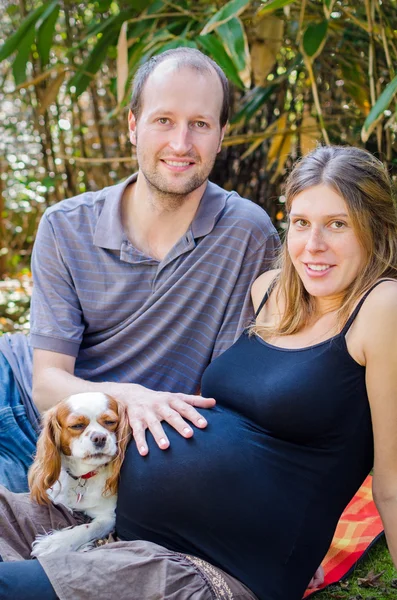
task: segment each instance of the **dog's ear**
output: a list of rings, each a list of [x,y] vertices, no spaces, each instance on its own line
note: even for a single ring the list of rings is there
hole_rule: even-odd
[[[118,450],[116,458],[112,462],[112,471],[110,476],[105,483],[104,495],[112,495],[117,493],[118,480],[122,463],[124,459],[127,446],[131,436],[131,430],[128,417],[127,407],[118,400],[118,407],[119,425],[116,433],[117,437],[117,444]]]
[[[36,453],[34,462],[29,471],[28,478],[31,497],[40,504],[49,504],[50,500],[47,494],[47,490],[53,486],[58,479],[61,471],[60,438],[61,428],[57,418],[58,407],[56,406],[45,412],[44,419],[43,428],[38,440]]]

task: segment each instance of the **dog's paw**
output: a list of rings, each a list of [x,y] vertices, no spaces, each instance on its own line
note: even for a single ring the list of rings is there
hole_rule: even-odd
[[[48,534],[38,535],[32,545],[31,557],[37,558],[49,555],[53,553],[56,553],[72,551],[76,549],[76,540],[73,534],[73,529],[70,528],[61,530],[49,532]]]

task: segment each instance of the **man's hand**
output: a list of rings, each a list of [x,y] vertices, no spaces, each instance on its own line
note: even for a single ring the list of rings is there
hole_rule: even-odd
[[[134,439],[139,453],[144,457],[148,452],[145,432],[148,428],[159,447],[164,450],[168,448],[170,443],[161,424],[162,421],[166,421],[184,437],[189,439],[193,434],[193,428],[186,422],[185,418],[201,429],[206,427],[208,421],[193,407],[210,408],[215,405],[215,399],[194,395],[189,395],[181,393],[160,392],[151,390],[137,384],[110,384],[110,387],[116,386],[114,390],[109,389],[109,393],[113,395],[118,399],[124,401],[127,406],[128,415]]]
[[[308,586],[309,589],[317,588],[318,587],[324,583],[324,570],[322,566],[320,565],[316,571]]]
[[[215,405],[215,400],[197,395],[153,391],[135,383],[92,382],[80,379],[73,374],[75,362],[73,357],[45,350],[35,350],[33,364],[33,395],[35,403],[41,411],[46,410],[67,396],[81,392],[99,391],[110,395],[127,405],[129,419],[136,445],[140,454],[144,457],[148,452],[145,431],[149,429],[161,449],[169,448],[169,442],[161,424],[165,420],[180,433],[183,437],[188,438],[193,435],[193,429],[184,419],[188,420],[200,429],[205,428],[207,424],[206,420],[193,407],[210,408]]]

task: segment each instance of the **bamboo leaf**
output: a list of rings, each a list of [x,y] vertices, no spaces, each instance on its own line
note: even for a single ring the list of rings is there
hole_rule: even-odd
[[[18,48],[18,53],[13,63],[12,68],[16,86],[22,83],[26,80],[26,71],[27,63],[29,59],[32,45],[34,41],[35,37],[35,31],[32,26],[27,32],[23,40],[19,43]]]
[[[77,88],[74,93],[76,97],[82,94],[86,89],[96,73],[99,70],[107,55],[108,48],[115,43],[117,33],[112,29],[107,31],[98,41],[88,58],[82,65],[79,70],[69,82],[69,88],[73,87]]]
[[[44,21],[43,16],[38,22],[42,20],[42,24],[38,28],[36,25],[37,33],[37,47],[41,60],[42,67],[48,64],[56,23],[58,19],[60,9],[58,2],[54,2],[52,11]]]
[[[127,30],[128,24],[126,20],[122,25],[120,30],[117,47],[117,103],[120,104],[124,97],[126,84],[128,77],[128,55],[127,34]]]
[[[267,2],[266,2],[263,7],[258,10],[257,15],[258,16],[262,16],[285,6],[292,4],[295,0],[271,0]]]
[[[237,69],[239,77],[247,89],[251,84],[251,59],[247,39],[244,28],[240,20],[236,17],[235,17],[227,22],[219,26],[217,30],[218,34],[221,38],[223,40],[225,49],[234,63]]]
[[[40,98],[39,114],[44,114],[45,110],[56,100],[59,90],[65,78],[66,70],[62,70],[55,78],[51,80],[47,88]]]
[[[230,0],[227,4],[220,9],[207,23],[199,35],[206,35],[224,23],[235,17],[238,17],[246,8],[250,4],[252,0]]]
[[[383,113],[389,106],[397,91],[397,76],[395,76],[382,92],[365,121],[361,133],[361,138],[363,142],[367,141],[372,132],[383,117]]]
[[[207,35],[201,35],[197,37],[197,42],[223,69],[226,75],[235,85],[241,89],[244,89],[244,85],[241,80],[234,64],[225,50],[223,45],[219,38],[214,34]]]
[[[303,34],[302,43],[302,52],[309,60],[314,60],[321,52],[326,40],[328,28],[328,21],[325,19],[319,23],[310,23]]]
[[[25,37],[32,27],[34,33],[34,26],[37,21],[45,9],[47,7],[43,4],[30,14],[23,22],[17,31],[4,43],[0,49],[0,62],[9,56],[16,50],[19,48],[19,44],[22,43]],[[33,37],[34,40],[34,34]]]
[[[250,120],[253,116],[268,99],[275,90],[277,86],[273,85],[269,85],[268,87],[255,88],[255,89],[251,91],[248,97],[249,98],[240,111],[232,118],[231,122],[232,126],[237,124],[244,120],[246,122]]]

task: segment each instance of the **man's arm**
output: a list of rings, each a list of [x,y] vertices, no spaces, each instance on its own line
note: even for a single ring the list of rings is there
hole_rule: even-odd
[[[149,429],[158,445],[162,449],[168,449],[169,441],[160,422],[165,420],[180,433],[183,437],[188,438],[193,435],[193,428],[183,419],[187,419],[199,428],[204,428],[207,424],[206,420],[193,407],[210,408],[215,404],[215,400],[181,393],[157,392],[134,383],[92,382],[78,378],[74,374],[75,358],[67,355],[45,350],[35,349],[33,359],[33,400],[40,411],[46,410],[57,403],[62,399],[76,393],[98,391],[108,394],[127,405],[129,418],[134,437],[139,453],[143,456],[148,453],[145,431]]]

